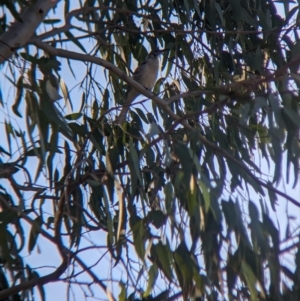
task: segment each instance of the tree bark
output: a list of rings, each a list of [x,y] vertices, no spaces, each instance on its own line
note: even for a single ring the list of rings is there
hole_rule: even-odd
[[[8,29],[0,38],[0,64],[5,62],[7,60],[14,54],[15,50],[25,45],[35,32],[37,28],[44,19],[48,13],[60,0],[37,0],[35,4],[26,8],[20,16],[23,22],[15,21]]]

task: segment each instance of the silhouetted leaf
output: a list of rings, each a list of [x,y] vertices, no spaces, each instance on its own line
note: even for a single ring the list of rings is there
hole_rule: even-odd
[[[31,227],[29,238],[28,248],[28,252],[31,253],[35,246],[37,241],[37,239],[39,235],[41,226],[43,223],[42,219],[41,217],[37,217],[37,218],[33,220],[33,223]]]

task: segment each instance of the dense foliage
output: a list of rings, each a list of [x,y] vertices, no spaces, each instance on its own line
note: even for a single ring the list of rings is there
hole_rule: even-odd
[[[54,291],[47,288],[50,283],[65,284],[61,290],[64,297],[78,299],[92,297],[113,300],[300,300],[299,201],[299,98],[300,77],[297,73],[300,62],[299,13],[300,1],[239,0],[110,0],[86,1],[16,0],[0,2],[0,43],[9,49],[10,57],[0,51],[2,61],[1,74],[0,217],[0,300],[27,300],[51,298]],[[143,61],[150,49],[169,49],[161,58],[161,72],[152,94],[129,78],[138,62]],[[18,44],[10,44],[11,39],[16,36],[10,24],[13,17],[19,26],[16,32],[29,26],[22,11],[46,15],[34,34]],[[133,85],[143,94],[131,106],[127,121],[120,127],[114,121],[122,105],[128,85]],[[42,7],[47,4],[53,7],[48,13]]]

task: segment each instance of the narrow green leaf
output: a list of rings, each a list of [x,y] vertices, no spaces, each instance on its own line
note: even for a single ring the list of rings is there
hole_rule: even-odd
[[[66,34],[65,35],[78,47],[85,53],[87,53],[85,49],[81,43],[80,43],[78,39],[75,38],[73,34],[69,31],[68,31],[64,33]]]
[[[130,217],[129,223],[132,231],[133,233],[134,246],[138,256],[139,256],[140,259],[144,260],[145,250],[145,246],[146,234],[147,232],[144,225],[144,221],[138,217],[136,216],[134,217]]]
[[[183,291],[185,291],[190,287],[190,283],[192,283],[193,271],[193,266],[192,261],[189,255],[189,252],[184,242],[182,242],[174,252],[175,268],[176,273],[180,284]]]
[[[73,138],[73,134],[70,128],[63,117],[58,111],[55,107],[53,103],[51,103],[46,97],[41,103],[41,109],[47,117],[49,121],[50,121],[56,124],[60,129],[61,133],[65,135],[66,137],[72,141],[74,140]]]
[[[40,229],[43,223],[42,219],[40,216],[33,220],[33,224],[32,224],[29,236],[28,251],[30,253],[31,253],[35,246],[37,241],[38,236],[40,232]]]
[[[207,187],[203,182],[204,181],[198,180],[198,184],[201,190],[204,200],[205,204],[204,203],[205,207],[205,212],[207,213],[210,207],[210,194]]]
[[[11,140],[11,134],[13,137],[13,128],[10,122],[7,122],[5,119],[5,125],[6,135],[7,141],[9,148],[9,152],[12,153]]]
[[[10,251],[8,246],[8,242],[7,233],[6,225],[2,224],[0,224],[0,238],[1,254],[1,258],[3,258],[5,262],[6,261],[10,263],[11,261]]]
[[[248,287],[250,291],[250,297],[251,301],[258,301],[257,289],[256,288],[257,280],[250,266],[243,260],[242,263],[242,270],[243,276],[244,276]],[[263,289],[262,291],[261,289],[261,293],[264,297],[265,298]]]
[[[158,269],[155,263],[150,267],[150,269],[148,275],[148,279],[147,288],[143,296],[145,298],[149,296],[155,284],[158,274]]]
[[[186,189],[190,186],[190,182],[192,173],[192,161],[189,150],[188,150],[187,146],[183,143],[179,143],[175,145],[174,151],[175,155],[179,158],[179,161],[181,164],[183,172],[183,180],[182,185],[184,185]]]
[[[298,114],[287,106],[286,105],[283,109],[283,111],[290,119],[293,123],[299,127],[300,127],[300,121],[299,114]]]
[[[171,258],[172,256],[171,251],[168,245],[163,245],[161,241],[159,241],[157,245],[152,245],[151,250],[151,255],[154,259],[158,266],[162,271],[169,281],[172,281],[173,275],[171,267]]]
[[[21,75],[18,80],[16,86],[16,90],[17,88],[16,94],[15,101],[12,107],[13,112],[17,115],[17,116],[22,118],[22,116],[19,112],[18,109],[22,99],[23,93],[23,75]]]
[[[142,183],[143,183],[140,171],[139,160],[137,152],[133,144],[133,142],[132,138],[130,138],[129,143],[130,154],[132,161],[135,173],[138,178],[141,184]]]
[[[68,115],[67,115],[64,117],[68,120],[77,120],[83,116],[82,113],[73,113]]]
[[[121,301],[126,301],[127,292],[126,289],[125,284],[121,281],[120,280],[119,285],[121,289],[121,290],[118,296],[118,300]]]

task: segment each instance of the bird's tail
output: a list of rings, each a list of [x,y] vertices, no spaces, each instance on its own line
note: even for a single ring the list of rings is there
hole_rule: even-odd
[[[128,93],[126,99],[126,100],[119,115],[116,119],[116,124],[122,125],[125,122],[126,116],[131,104],[139,94],[135,89],[131,89]]]

